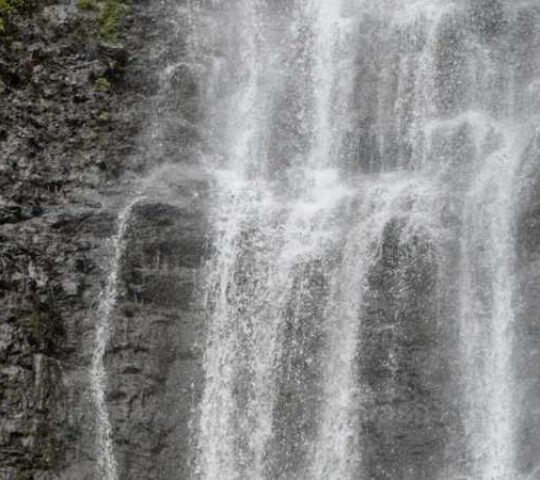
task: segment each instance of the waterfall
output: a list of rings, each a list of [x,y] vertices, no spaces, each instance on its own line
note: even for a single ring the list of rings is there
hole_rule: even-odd
[[[446,479],[510,480],[523,477],[519,461],[519,385],[514,362],[519,305],[516,276],[519,169],[539,114],[527,104],[534,80],[529,57],[515,46],[526,15],[540,15],[534,1],[434,0],[291,0],[220,0],[196,3],[190,17],[194,25],[191,57],[198,65],[203,115],[201,161],[214,180],[211,216],[213,245],[203,289],[207,327],[204,360],[204,392],[195,413],[193,478],[202,479]]]
[[[104,290],[102,291],[96,315],[95,341],[90,372],[92,392],[96,410],[96,445],[98,470],[100,477],[105,480],[118,480],[118,471],[114,451],[113,430],[109,415],[105,394],[107,375],[104,363],[104,358],[110,334],[111,324],[111,319],[118,296],[118,285],[120,276],[121,264],[126,245],[125,236],[128,230],[133,208],[142,201],[142,197],[136,197],[123,208],[118,217],[117,222],[116,232],[111,241],[112,256]]]
[[[514,234],[516,160],[520,158],[519,147],[510,139],[505,147],[492,154],[487,158],[469,192],[465,203],[464,234],[462,239],[461,330],[465,374],[468,378],[467,395],[469,433],[477,465],[474,471],[475,478],[483,479],[516,478],[515,463],[516,448],[515,429],[516,424],[517,386],[512,366],[515,313],[515,291],[514,264],[516,256]],[[512,132],[511,127],[507,127],[506,132]]]

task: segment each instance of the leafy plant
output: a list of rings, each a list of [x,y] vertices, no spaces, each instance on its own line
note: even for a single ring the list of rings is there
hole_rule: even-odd
[[[109,40],[115,40],[118,34],[120,22],[124,11],[126,7],[122,0],[77,0],[78,6],[82,11],[98,11],[97,20],[98,33],[103,38]],[[1,1],[8,1],[6,0],[0,0]]]
[[[96,90],[100,92],[105,93],[109,92],[111,85],[108,79],[104,77],[98,77],[94,83]]]
[[[107,39],[112,40],[116,39],[118,32],[120,22],[124,7],[119,0],[106,0],[99,19],[99,32],[101,36]]]
[[[89,11],[98,9],[98,4],[97,6],[96,0],[78,0],[78,5],[81,10]]]
[[[20,13],[24,11],[30,11],[34,6],[34,2],[31,0],[0,0],[0,33],[4,32],[6,28],[9,17],[17,13]]]
[[[106,123],[109,121],[110,117],[109,112],[103,111],[105,112],[101,112],[98,117],[98,121],[101,123]]]

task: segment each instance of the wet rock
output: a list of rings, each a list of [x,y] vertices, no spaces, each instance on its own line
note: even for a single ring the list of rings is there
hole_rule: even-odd
[[[534,439],[540,437],[540,413],[537,407],[540,394],[540,383],[536,366],[540,360],[540,352],[538,348],[540,341],[540,330],[538,321],[540,309],[540,246],[539,241],[540,233],[540,141],[537,136],[530,142],[523,155],[519,177],[521,181],[517,211],[519,212],[516,223],[517,229],[517,245],[518,261],[516,267],[519,297],[517,301],[520,306],[518,310],[516,342],[520,345],[519,351],[515,353],[516,369],[518,373],[520,389],[519,395],[525,412],[518,421],[521,434],[519,439],[521,447],[518,453],[518,460],[523,474],[529,474],[540,458],[540,447]]]
[[[498,0],[472,0],[469,6],[473,29],[485,39],[490,40],[503,34],[507,31],[508,23],[505,14],[503,3]]]
[[[145,39],[157,36],[162,27],[162,4],[136,1],[126,13],[114,45],[103,41],[98,33],[97,12],[82,12],[77,2],[41,2],[35,2],[36,8],[10,19],[8,36],[0,35],[0,301],[0,479],[95,480],[94,422],[88,375],[94,330],[93,311],[107,273],[108,239],[115,233],[117,208],[105,206],[121,202],[132,193],[129,181],[119,182],[133,170],[141,172],[150,166],[151,157],[134,140],[148,120],[141,113],[147,106],[143,83],[156,84],[150,43]],[[102,77],[111,82],[112,87],[106,91],[96,90],[96,81]],[[126,373],[137,374],[140,367],[135,363]],[[127,81],[135,75],[145,79],[138,82]]]
[[[108,390],[111,417],[118,428],[115,433],[121,477],[141,480],[154,478],[162,472],[169,472],[165,478],[187,477],[189,460],[189,423],[192,402],[200,393],[197,380],[200,376],[202,352],[199,347],[203,328],[202,315],[198,310],[196,289],[202,263],[206,254],[205,187],[199,183],[201,190],[196,193],[198,182],[187,182],[174,198],[174,204],[163,201],[143,202],[135,208],[126,239],[127,249],[122,265],[121,305],[114,317],[114,330],[106,360],[111,380]]]
[[[52,26],[57,28],[65,25],[70,23],[77,12],[77,6],[74,4],[68,4],[66,5],[60,4],[43,7],[42,18]]]
[[[12,223],[16,223],[24,220],[29,217],[27,217],[24,215],[22,206],[16,204],[2,203],[0,201],[0,224]]]

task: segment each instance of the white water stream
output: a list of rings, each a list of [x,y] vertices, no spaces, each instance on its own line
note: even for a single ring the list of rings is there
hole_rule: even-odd
[[[204,357],[204,389],[195,413],[193,478],[203,480],[370,480],[516,480],[523,477],[519,464],[519,385],[514,363],[518,314],[516,224],[519,168],[537,114],[528,105],[533,77],[515,48],[522,13],[535,10],[534,2],[493,1],[488,8],[479,0],[219,0],[191,1],[190,25],[193,29],[189,54],[200,83],[202,165],[213,177],[210,214],[213,244],[203,288],[208,337]],[[106,376],[103,364],[127,226],[135,200],[121,212],[114,242],[114,259],[99,311],[92,375],[99,422],[100,466],[106,480],[118,479],[104,394]]]

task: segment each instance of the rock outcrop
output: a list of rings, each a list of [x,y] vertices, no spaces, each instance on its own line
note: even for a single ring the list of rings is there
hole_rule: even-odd
[[[95,310],[106,276],[110,254],[106,240],[114,234],[117,212],[133,194],[134,177],[144,177],[156,164],[181,162],[188,156],[182,143],[161,151],[152,147],[152,119],[165,115],[161,99],[164,66],[178,61],[160,42],[161,37],[170,42],[184,41],[180,14],[159,2],[134,1],[128,5],[115,1],[43,2],[18,2],[25,7],[3,12],[0,40],[0,299],[0,464],[0,479],[95,479],[94,418],[88,371],[94,340]],[[179,180],[181,192],[172,205],[166,198],[140,206],[135,213],[130,231],[125,273],[112,341],[107,356],[112,416],[117,424],[121,468],[127,478],[158,478],[156,467],[147,472],[148,463],[140,459],[160,460],[172,424],[166,420],[165,411],[174,408],[176,417],[186,417],[187,398],[157,397],[182,375],[173,378],[166,373],[172,368],[189,370],[195,356],[189,335],[192,283],[204,243],[201,185],[199,180],[188,187]],[[195,93],[189,75],[173,72],[179,98],[186,106],[168,126],[189,129],[189,119],[181,118],[183,110],[194,116],[190,98]],[[186,53],[180,48],[175,48],[178,58]],[[171,230],[179,234],[170,242]],[[172,284],[164,278],[178,276]]]

